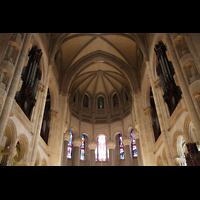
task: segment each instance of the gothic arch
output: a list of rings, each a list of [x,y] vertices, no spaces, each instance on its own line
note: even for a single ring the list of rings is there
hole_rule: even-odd
[[[17,136],[17,130],[14,122],[9,118],[7,124],[5,131],[5,133],[7,138],[6,142],[6,146],[15,146],[15,144]]]
[[[24,165],[22,166],[27,165],[26,163],[28,154],[29,152],[29,142],[27,136],[25,134],[22,134],[18,135],[16,142],[16,146],[19,141],[20,147],[20,155],[19,162],[17,162],[16,161],[15,166],[18,165],[18,166],[21,165],[19,166]]]
[[[128,38],[136,43],[140,49],[142,53],[144,58],[148,57],[147,49],[143,37],[143,42],[141,38],[142,37],[141,34],[135,33],[126,34],[124,33],[103,33],[100,35],[98,35],[90,33],[78,33],[74,35],[70,36],[68,36],[72,33],[60,33],[59,35],[57,34],[53,39],[51,43],[51,47],[50,60],[54,60],[55,56],[57,52],[65,42],[66,42],[77,37],[91,36],[96,37],[101,37],[101,35],[117,35]]]
[[[188,114],[185,119],[183,128],[183,132],[185,140],[189,142],[197,142],[198,141],[196,136],[195,131],[192,135],[192,139],[189,131],[190,124],[192,121],[190,115],[191,114]]]
[[[175,156],[179,156],[179,154],[177,148],[177,141],[180,136],[182,136],[185,140],[183,132],[180,130],[176,130],[173,135],[172,140],[172,149]]]
[[[97,60],[104,60],[104,62],[111,64],[111,65],[116,67],[126,78],[130,86],[132,91],[137,89],[135,88],[139,87],[139,85],[138,81],[137,74],[130,71],[130,66],[129,66],[123,61],[117,57],[114,56],[106,52],[100,51],[98,49],[98,51],[88,54],[90,55],[85,56],[73,64],[69,71],[67,73],[66,72],[62,78],[61,90],[66,93],[67,91],[71,91],[71,89],[73,81],[77,74],[78,74],[84,69]]]

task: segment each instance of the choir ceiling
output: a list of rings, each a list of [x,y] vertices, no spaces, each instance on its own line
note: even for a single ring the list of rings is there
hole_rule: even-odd
[[[101,92],[108,94],[113,91],[119,92],[123,88],[130,91],[130,82],[128,82],[131,77],[135,77],[135,86],[139,80],[139,76],[137,72],[139,68],[137,58],[138,44],[140,45],[140,49],[146,45],[142,45],[144,36],[143,34],[117,33],[72,33],[62,34],[57,33],[52,35],[52,39],[55,45],[57,41],[57,47],[61,54],[61,60],[59,68],[61,80],[61,90],[65,89],[65,85],[70,85],[71,91],[72,93],[77,89],[83,93],[88,92],[94,95]],[[105,59],[101,57],[97,57],[90,60],[92,54],[103,54],[108,55],[109,59],[105,60]],[[83,67],[75,68],[80,62],[87,60],[87,65]],[[112,61],[120,62],[123,65],[120,67]]]

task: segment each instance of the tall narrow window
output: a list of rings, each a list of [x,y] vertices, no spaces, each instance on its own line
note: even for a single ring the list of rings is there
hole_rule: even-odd
[[[106,161],[106,137],[104,135],[100,135],[98,139],[98,155],[99,161]]]
[[[113,103],[114,107],[118,106],[119,104],[119,100],[117,95],[116,93],[113,97]]]
[[[83,133],[82,137],[81,148],[80,156],[80,160],[84,161],[85,159],[85,136]]]
[[[67,156],[68,159],[71,159],[72,157],[72,142],[73,134],[71,130],[70,129],[70,134],[71,136],[68,142]]]
[[[104,109],[104,99],[101,95],[98,99],[98,109]]]
[[[98,161],[104,161],[109,160],[109,150],[106,145],[106,136],[102,135],[101,134],[98,138],[98,145],[95,150],[95,160]]]
[[[137,157],[137,151],[136,142],[134,137],[132,133],[133,132],[133,128],[131,131],[132,145],[133,157]]]
[[[87,107],[88,109],[89,100],[87,95],[84,95],[83,102],[83,107]]]
[[[124,160],[124,146],[122,140],[122,135],[120,132],[119,137],[119,144],[120,156],[120,160]]]

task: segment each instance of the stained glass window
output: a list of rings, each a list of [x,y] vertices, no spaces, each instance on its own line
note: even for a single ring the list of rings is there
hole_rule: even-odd
[[[106,161],[106,137],[104,135],[100,135],[98,138],[98,155],[99,161]]]
[[[84,95],[83,102],[83,107],[87,107],[88,108],[89,103],[89,99],[87,95]]]
[[[71,136],[68,142],[67,156],[68,159],[71,159],[72,155],[72,142],[73,134],[71,130],[70,129],[70,134]]]
[[[104,161],[109,160],[109,150],[106,146],[106,136],[102,135],[101,134],[98,138],[98,145],[96,149],[95,150],[95,160],[98,161],[96,160],[100,161]]]
[[[81,150],[80,155],[80,160],[84,161],[85,159],[85,136],[83,133],[82,137],[81,148],[80,152]]]
[[[137,157],[137,151],[136,142],[134,137],[132,133],[133,131],[132,129],[131,132],[132,143],[133,157]]]
[[[98,109],[104,109],[104,99],[101,95],[98,99]]]
[[[124,146],[122,140],[122,135],[120,132],[119,137],[119,143],[120,155],[120,159],[123,160],[124,160]]]
[[[114,107],[115,107],[119,105],[119,100],[117,95],[116,93],[113,97],[113,101]]]

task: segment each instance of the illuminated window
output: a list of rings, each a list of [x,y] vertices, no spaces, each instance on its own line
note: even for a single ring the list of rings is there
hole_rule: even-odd
[[[123,160],[124,160],[124,146],[122,140],[122,135],[120,132],[119,137],[119,145],[120,155],[120,159]]]
[[[104,99],[101,95],[98,99],[98,109],[104,109]]]
[[[80,155],[80,160],[84,161],[85,159],[85,136],[83,133],[82,137],[81,148],[80,152],[81,150]]]
[[[100,161],[104,161],[109,160],[109,151],[107,147],[106,146],[106,136],[102,135],[101,134],[98,138],[98,145],[95,151],[95,158],[97,162],[97,160]]]
[[[132,135],[133,129],[131,131],[132,145],[133,157],[137,157],[137,151],[136,142],[134,136]]]
[[[72,142],[73,134],[71,130],[70,129],[70,134],[71,136],[68,142],[67,156],[68,159],[71,159],[72,155]]]

